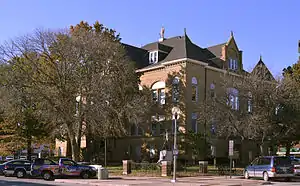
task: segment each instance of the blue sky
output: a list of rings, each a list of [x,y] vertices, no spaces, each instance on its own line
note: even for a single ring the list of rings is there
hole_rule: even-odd
[[[0,0],[0,42],[24,34],[32,32],[36,28],[65,28],[78,23],[82,20],[92,23],[98,20],[106,26],[112,28],[120,32],[123,42],[137,46],[140,46],[158,40],[161,26],[165,26],[165,36],[170,37],[183,34],[185,28],[187,29],[187,33],[193,42],[203,47],[221,43],[227,41],[232,30],[240,50],[243,50],[243,58],[244,68],[247,70],[253,67],[259,59],[260,53],[264,61],[272,72],[276,75],[280,74],[283,68],[296,62],[298,58],[298,41],[300,38],[300,0],[294,0],[285,1],[281,0],[187,0],[182,1],[178,0],[108,0],[104,1],[98,0],[23,0]]]

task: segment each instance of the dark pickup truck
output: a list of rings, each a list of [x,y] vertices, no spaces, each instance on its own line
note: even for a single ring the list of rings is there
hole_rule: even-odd
[[[63,158],[59,159],[59,163],[58,164],[53,161],[49,159],[48,159],[39,158],[35,160],[31,166],[31,175],[34,176],[41,176],[46,180],[51,180],[58,176],[65,177],[76,176],[81,177],[84,179],[90,178],[96,176],[97,170],[93,167],[84,165],[80,165],[76,163],[76,162],[72,160],[67,158]]]
[[[11,160],[13,161],[9,161],[3,164],[3,172],[4,176],[17,176],[18,178],[22,178],[29,174],[31,170],[31,162],[27,160]]]

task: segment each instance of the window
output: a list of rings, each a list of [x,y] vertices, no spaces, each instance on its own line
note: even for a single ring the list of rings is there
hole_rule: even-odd
[[[154,51],[150,52],[149,56],[149,60],[150,64],[157,63],[158,61],[158,51]]]
[[[160,125],[160,135],[163,135],[165,132],[165,126],[163,122],[161,122]]]
[[[210,94],[211,98],[215,98],[215,85],[213,82],[210,86]]]
[[[160,90],[159,91],[159,104],[164,105],[165,103],[165,91],[166,90],[162,89]]]
[[[270,165],[271,161],[271,159],[269,158],[260,158],[258,162],[258,165]]]
[[[154,102],[158,102],[159,104],[164,105],[165,103],[165,82],[161,81],[159,82],[155,82],[157,83],[153,84],[152,89],[152,97]]]
[[[152,123],[151,129],[153,137],[154,136],[156,136],[157,124],[158,123]]]
[[[252,113],[252,95],[250,91],[248,94],[247,107],[247,109],[248,113]]]
[[[62,163],[63,165],[72,166],[76,165],[76,163],[74,161],[70,160],[64,160]]]
[[[12,162],[12,164],[17,165],[24,165],[25,163],[25,161],[14,161],[16,162]]]
[[[214,118],[212,118],[211,123],[211,134],[215,135],[216,133],[216,122]]]
[[[198,94],[197,96],[198,92],[198,87],[197,80],[194,76],[192,79],[192,101],[196,102],[198,99]]]
[[[137,135],[140,136],[144,135],[144,131],[141,127],[137,127],[138,130]]]
[[[228,67],[229,65],[229,69],[233,70],[237,70],[238,68],[238,61],[235,59],[231,59],[230,57],[228,64],[229,62]]]
[[[180,78],[176,77],[173,79],[172,86],[172,99],[173,103],[178,103],[179,101],[179,94],[180,96],[179,89],[179,79]]]
[[[131,127],[131,136],[133,136],[137,135],[137,126],[133,124]]]
[[[192,113],[192,117],[191,120],[192,118],[191,123],[192,124],[191,128],[194,133],[195,133],[199,132],[197,130],[197,113]]]
[[[233,88],[229,88],[228,91],[228,105],[234,110],[238,110],[239,108],[239,103],[238,90]]]
[[[254,161],[250,164],[254,165],[258,165],[259,159],[260,158],[256,158],[255,160],[252,160]]]

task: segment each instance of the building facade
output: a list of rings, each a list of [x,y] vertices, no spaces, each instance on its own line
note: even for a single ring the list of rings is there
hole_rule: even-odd
[[[169,137],[171,138],[174,127],[172,120],[171,109],[174,105],[179,106],[181,111],[178,131],[183,134],[191,132],[205,134],[213,132],[215,126],[207,125],[198,122],[198,113],[199,106],[209,96],[218,96],[223,74],[228,73],[233,76],[240,76],[248,73],[243,68],[243,52],[239,48],[232,32],[228,40],[224,43],[205,48],[199,46],[192,42],[184,29],[184,35],[168,38],[164,38],[164,29],[162,29],[159,40],[139,48],[126,44],[124,46],[130,58],[136,62],[138,70],[135,72],[140,73],[141,89],[144,85],[152,90],[153,101],[157,103],[157,112],[149,119],[149,123],[138,126],[133,125],[128,129],[130,136],[119,139],[109,139],[107,142],[107,160],[117,162],[127,158],[140,162],[143,158],[143,146],[147,145],[149,150],[153,150],[153,154],[157,153],[165,147],[166,143],[171,143]],[[251,160],[259,151],[255,143],[244,141],[235,141],[235,150],[237,153],[237,158],[244,162]],[[218,158],[228,158],[228,140],[224,139],[219,139],[215,137],[210,139],[210,144],[213,144],[214,156]],[[272,79],[272,75],[260,58],[259,61],[251,73],[254,73],[262,68],[267,71],[268,76]],[[179,82],[181,82],[181,92],[175,97],[173,88]],[[239,107],[239,101],[237,96],[231,100],[234,107]],[[183,156],[187,159],[191,159],[190,153],[185,152]],[[57,149],[59,144],[65,149],[67,148],[61,142],[57,142]]]

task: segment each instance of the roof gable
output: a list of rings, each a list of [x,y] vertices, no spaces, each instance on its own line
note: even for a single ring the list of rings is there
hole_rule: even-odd
[[[276,80],[275,79],[274,77],[267,67],[262,60],[261,56],[260,59],[252,71],[251,74],[255,75],[263,80],[272,81]]]

